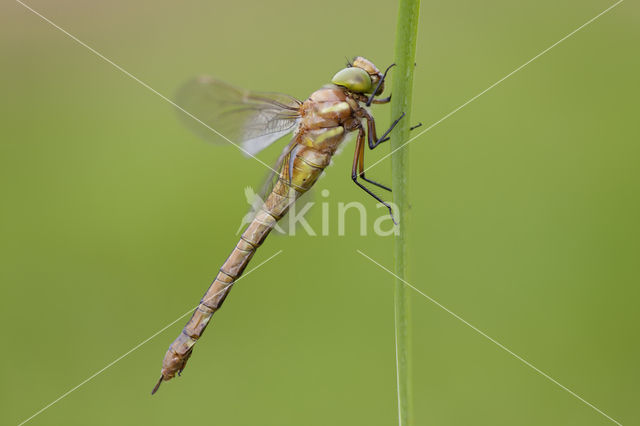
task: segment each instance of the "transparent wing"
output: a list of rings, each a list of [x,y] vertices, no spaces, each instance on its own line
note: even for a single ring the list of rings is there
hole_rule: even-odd
[[[281,153],[275,163],[273,168],[266,176],[263,181],[259,191],[260,196],[264,199],[266,199],[272,191],[280,177],[280,172],[283,164],[289,162],[289,156],[296,141],[291,141],[288,145],[284,147]],[[274,172],[278,170],[278,173]]]
[[[253,92],[233,86],[209,76],[200,76],[186,83],[176,94],[176,103],[201,121],[201,123],[186,114],[180,111],[180,116],[188,127],[207,140],[218,143],[226,141],[202,124],[203,123],[219,132],[230,141],[241,146],[249,155],[254,155],[285,135],[295,130],[300,117],[299,110],[301,102],[285,94]]]

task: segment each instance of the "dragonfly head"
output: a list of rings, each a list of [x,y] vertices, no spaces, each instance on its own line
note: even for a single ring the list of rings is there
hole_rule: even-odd
[[[373,90],[372,81],[368,73],[363,69],[355,67],[349,67],[341,70],[335,74],[331,81],[333,84],[344,87],[349,91],[357,93],[369,93]]]
[[[374,64],[368,60],[362,57],[356,57],[353,62],[348,64],[348,67],[341,70],[332,78],[332,83],[344,87],[351,92],[360,93],[372,93],[382,78],[383,76]],[[375,94],[378,95],[384,91],[384,83],[382,83]]]
[[[383,79],[383,75],[377,67],[370,61],[363,57],[356,57],[353,61],[353,66],[365,70],[370,77],[371,81],[371,87],[368,93],[371,93],[375,89],[379,82]],[[376,96],[381,94],[384,90],[384,80],[375,94]]]

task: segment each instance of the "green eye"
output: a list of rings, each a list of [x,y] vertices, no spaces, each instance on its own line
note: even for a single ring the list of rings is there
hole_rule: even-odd
[[[350,91],[358,93],[367,93],[373,90],[370,76],[365,70],[355,67],[350,67],[342,70],[335,74],[331,81],[334,84],[345,87]]]

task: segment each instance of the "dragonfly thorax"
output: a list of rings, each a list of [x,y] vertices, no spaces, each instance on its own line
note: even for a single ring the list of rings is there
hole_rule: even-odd
[[[350,131],[353,127],[352,122],[355,116],[353,107],[357,105],[348,95],[344,88],[334,85],[327,85],[311,94],[301,107],[301,121],[296,135],[302,145],[333,154],[343,140],[346,132]]]

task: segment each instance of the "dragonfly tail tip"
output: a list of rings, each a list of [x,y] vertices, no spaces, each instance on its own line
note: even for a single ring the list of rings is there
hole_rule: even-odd
[[[157,383],[154,387],[151,393],[151,395],[154,395],[156,393],[160,386],[164,378],[163,374],[162,376],[161,374],[160,378]]]

